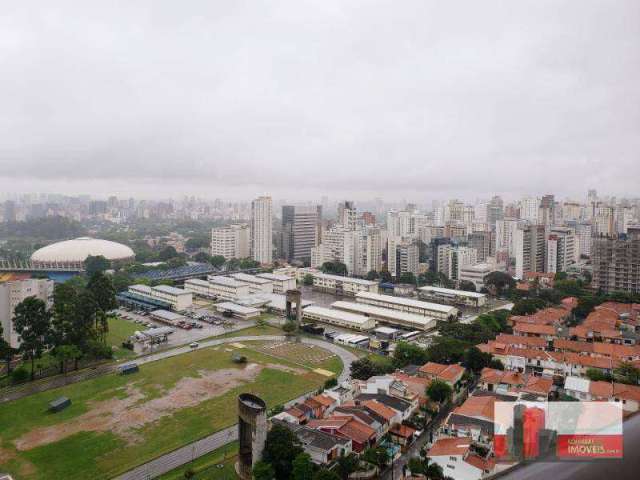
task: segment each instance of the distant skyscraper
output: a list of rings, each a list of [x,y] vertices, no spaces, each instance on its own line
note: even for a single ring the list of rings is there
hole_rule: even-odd
[[[307,264],[311,261],[311,252],[313,248],[319,245],[322,216],[322,206],[296,206],[286,205],[282,207],[282,257],[286,259],[290,262],[297,261]]]
[[[338,223],[342,225],[345,230],[355,230],[357,217],[356,211],[356,207],[352,201],[344,201],[339,204],[338,209]]]
[[[263,264],[272,264],[272,198],[267,196],[262,196],[252,201],[251,208],[251,254],[253,259]]]

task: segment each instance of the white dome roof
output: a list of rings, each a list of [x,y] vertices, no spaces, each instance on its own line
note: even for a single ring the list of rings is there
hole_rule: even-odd
[[[96,239],[88,237],[82,237],[74,239],[60,242],[49,245],[38,250],[32,254],[31,259],[34,262],[84,262],[88,256],[96,256],[100,255],[109,260],[121,260],[133,258],[135,255],[132,249],[125,245],[107,240]]]

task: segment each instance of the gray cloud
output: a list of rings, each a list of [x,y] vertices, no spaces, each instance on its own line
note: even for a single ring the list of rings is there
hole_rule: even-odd
[[[640,173],[640,90],[640,3],[634,0],[603,2],[597,0],[463,1],[409,0],[401,1],[256,1],[18,2],[4,6],[0,18],[0,185],[10,189],[30,184],[42,188],[74,188],[91,184],[96,191],[138,192],[157,184],[174,193],[188,192],[300,195],[316,192],[429,197],[450,194],[473,198],[490,192],[579,194],[592,186],[616,194],[635,194]]]

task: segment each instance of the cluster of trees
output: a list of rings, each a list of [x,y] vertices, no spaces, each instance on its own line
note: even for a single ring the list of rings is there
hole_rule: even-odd
[[[586,375],[591,381],[603,381],[610,382],[614,381],[631,385],[638,385],[640,382],[640,369],[630,362],[622,362],[613,370],[613,374],[607,374],[598,369],[591,368],[587,370]]]
[[[331,471],[313,464],[310,455],[305,453],[296,435],[283,425],[274,425],[268,433],[261,461],[257,462],[253,468],[253,479],[258,480],[346,480],[350,474],[357,469],[358,461],[354,455],[341,457],[338,461],[335,471]]]
[[[50,216],[18,222],[4,222],[0,223],[0,238],[14,238],[46,240],[56,240],[80,237],[85,234],[85,230],[80,223],[70,218],[59,216]]]
[[[337,261],[333,261],[331,262],[324,262],[320,268],[323,273],[331,274],[336,275],[345,276],[349,273],[347,267],[344,263]]]
[[[111,358],[112,350],[106,343],[106,336],[108,332],[108,323],[107,312],[116,307],[115,290],[110,278],[99,270],[93,274],[86,283],[79,277],[55,286],[54,291],[54,309],[48,310],[45,302],[35,297],[29,297],[16,306],[13,320],[15,329],[22,340],[18,352],[22,354],[23,359],[30,363],[30,378],[34,379],[35,361],[41,358],[46,351],[59,362],[61,374],[65,372],[69,362],[73,362],[76,369],[81,358]]]
[[[366,380],[373,376],[382,375],[393,372],[395,368],[392,360],[385,357],[368,356],[352,362],[351,367],[351,377],[357,379],[362,380]]]
[[[413,457],[408,460],[408,467],[412,474],[413,475],[422,475],[431,480],[450,480],[451,477],[446,477],[443,472],[443,469],[437,463],[430,463],[428,458]]]

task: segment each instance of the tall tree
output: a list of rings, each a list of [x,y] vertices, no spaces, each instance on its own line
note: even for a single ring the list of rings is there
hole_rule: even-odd
[[[110,262],[103,255],[93,256],[89,255],[84,263],[86,273],[89,278],[98,272],[103,272],[110,268]]]
[[[426,390],[427,396],[433,401],[440,403],[444,402],[450,399],[453,391],[450,385],[445,382],[437,379],[432,381]]]
[[[87,285],[87,289],[93,296],[97,304],[98,308],[105,312],[115,309],[117,307],[116,292],[110,277],[101,272],[98,272],[91,276]]]
[[[27,297],[24,301],[18,304],[15,308],[13,321],[15,330],[19,334],[21,342],[19,349],[25,359],[30,360],[31,366],[30,378],[34,380],[35,360],[40,358],[47,347],[47,341],[50,337],[51,321],[51,313],[47,310],[45,302],[35,297]]]
[[[263,460],[273,466],[277,479],[289,479],[292,471],[292,463],[298,454],[303,452],[298,439],[293,432],[284,426],[280,425],[274,425],[267,435],[263,456]]]
[[[336,464],[336,469],[338,473],[342,480],[347,480],[350,474],[356,471],[358,467],[359,463],[358,457],[353,453],[348,454],[350,455],[342,455],[337,459]]]
[[[307,480],[312,477],[313,471],[313,466],[310,455],[304,452],[297,455],[294,459],[292,463],[292,480]]]

